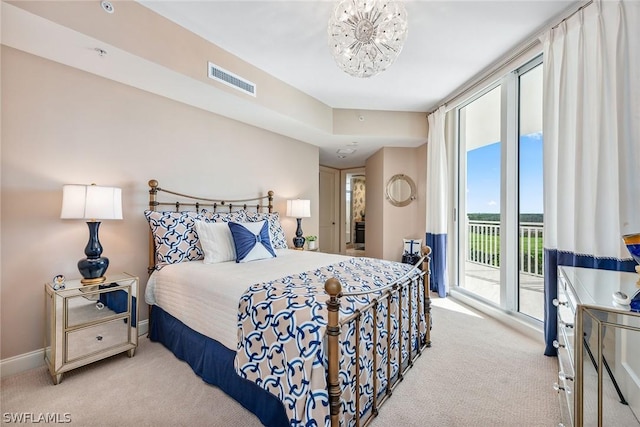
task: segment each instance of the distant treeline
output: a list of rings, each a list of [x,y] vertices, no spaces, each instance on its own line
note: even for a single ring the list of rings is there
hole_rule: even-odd
[[[468,220],[481,221],[500,221],[500,214],[494,213],[468,213]],[[520,215],[520,222],[533,223],[543,223],[543,213],[534,214],[536,213],[524,213]]]

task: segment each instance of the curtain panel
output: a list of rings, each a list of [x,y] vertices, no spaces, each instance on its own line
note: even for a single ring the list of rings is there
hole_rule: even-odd
[[[445,107],[442,106],[428,116],[427,172],[426,213],[426,244],[431,247],[431,280],[430,287],[431,291],[437,292],[440,297],[445,297],[448,290],[447,267],[447,246],[448,178],[445,136],[445,122],[446,112]]]
[[[640,180],[637,175],[640,165],[640,37],[640,2],[634,1],[595,1],[542,36],[544,65],[543,112],[545,290],[545,355],[556,355],[553,343],[557,336],[556,319],[557,309],[551,302],[557,297],[557,266],[562,265],[625,271],[633,271],[634,263],[622,242],[621,235],[640,231]]]

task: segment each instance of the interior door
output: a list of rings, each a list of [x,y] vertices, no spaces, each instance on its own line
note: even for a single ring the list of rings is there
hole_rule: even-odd
[[[340,175],[338,170],[321,166],[319,173],[319,196],[320,200],[319,213],[319,230],[318,243],[320,252],[333,253],[339,253],[339,229],[338,225],[339,211],[339,199],[340,193],[339,189]]]

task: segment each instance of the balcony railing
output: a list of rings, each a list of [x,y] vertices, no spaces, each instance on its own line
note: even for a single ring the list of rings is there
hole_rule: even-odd
[[[467,242],[466,261],[472,262],[497,268],[500,266],[500,223],[496,221],[485,221],[469,220],[467,227]],[[543,223],[521,223],[519,227],[519,272],[542,277],[544,271],[543,258]]]

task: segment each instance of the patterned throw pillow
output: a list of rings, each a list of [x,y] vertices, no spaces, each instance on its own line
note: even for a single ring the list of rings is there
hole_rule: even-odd
[[[198,236],[194,228],[194,224],[196,219],[200,218],[199,214],[192,212],[167,212],[146,210],[144,213],[151,229],[154,241],[156,253],[156,263],[158,267],[164,264],[170,264],[187,261],[203,260],[203,252],[199,244]]]
[[[422,239],[403,239],[404,245],[404,250],[403,255],[420,255],[421,251],[421,249]]]
[[[190,261],[204,260],[204,255],[195,226],[195,220],[201,220],[207,222],[214,222],[247,221],[246,211],[220,213],[203,210],[199,213],[188,211],[183,212],[167,211],[155,211],[145,210],[145,216],[150,226],[154,240],[156,255],[156,266],[161,267],[162,265]]]
[[[268,221],[270,238],[274,249],[286,249],[288,248],[285,234],[279,219],[279,213],[246,212],[247,217],[249,222],[256,222],[265,220]]]
[[[240,223],[230,222],[228,225],[234,240],[236,255],[236,263],[242,263],[256,260],[276,257],[276,254],[272,246],[267,221],[261,221],[259,222]]]

